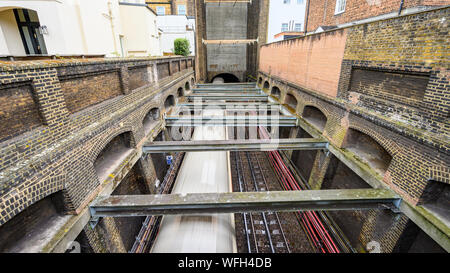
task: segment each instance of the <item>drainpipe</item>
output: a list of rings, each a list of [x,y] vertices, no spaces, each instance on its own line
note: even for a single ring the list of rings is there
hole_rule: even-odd
[[[398,12],[398,15],[400,15],[403,7],[404,1],[405,0],[401,0],[400,5]]]
[[[113,38],[114,48],[114,52],[118,54],[117,48],[117,44],[116,39],[114,27],[113,20],[111,5],[112,5],[111,1],[108,1],[108,16],[110,21],[111,27]]]
[[[308,23],[309,13],[309,8],[310,0],[307,0],[306,7],[305,21],[304,28],[304,32],[306,36]]]

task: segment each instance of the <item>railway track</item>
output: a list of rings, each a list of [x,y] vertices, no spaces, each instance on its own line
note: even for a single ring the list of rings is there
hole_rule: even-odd
[[[242,213],[242,220],[244,227],[244,234],[246,241],[246,248],[249,253],[290,253],[289,245],[285,236],[278,213],[274,212],[263,212],[261,213]],[[239,187],[239,191],[243,192],[248,191],[264,191],[268,190],[268,186],[261,161],[260,156],[258,152],[232,152],[231,157],[236,170],[236,177]]]

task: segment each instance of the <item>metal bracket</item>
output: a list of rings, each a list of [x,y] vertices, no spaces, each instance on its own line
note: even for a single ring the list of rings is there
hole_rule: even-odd
[[[400,205],[402,201],[402,199],[400,198],[394,201],[393,202],[394,206],[391,209],[392,212],[397,213],[401,213],[400,209]]]
[[[100,219],[100,217],[91,217],[90,221],[89,219],[89,224],[92,229],[94,229],[98,223]]]

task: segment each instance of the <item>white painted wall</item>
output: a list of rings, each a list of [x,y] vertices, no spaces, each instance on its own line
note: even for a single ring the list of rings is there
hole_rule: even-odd
[[[131,49],[141,50],[152,55],[160,55],[158,36],[152,37],[157,32],[154,14],[144,6],[131,6],[121,9],[123,5],[119,5],[119,0],[24,0],[20,1],[12,0],[0,0],[0,55],[25,55],[14,15],[10,21],[8,10],[13,16],[12,9],[17,8],[36,10],[41,25],[47,26],[48,34],[43,34],[48,55],[104,54],[108,56],[121,56],[120,36],[130,41],[128,45]],[[132,7],[136,13],[136,19],[128,13]],[[142,0],[128,2],[136,4],[145,4]],[[122,16],[121,10],[128,14]]]
[[[146,7],[140,6],[120,5],[120,9],[121,21],[125,23],[122,26],[123,39],[125,43],[125,47],[127,52],[126,56],[160,56],[160,44],[158,32],[156,25],[156,15]]]
[[[8,10],[0,11],[0,29],[5,39],[0,39],[0,52],[10,52],[16,55],[25,55],[25,50],[23,46],[22,41],[18,29],[15,17],[12,9]]]
[[[157,16],[157,24],[158,28],[162,30],[161,39],[161,53],[166,52],[173,52],[174,46],[174,40],[178,38],[185,38],[189,40],[190,46],[191,55],[195,55],[195,31],[195,19],[189,19],[184,15],[165,15],[163,16]],[[186,25],[190,25],[194,30],[186,31]]]
[[[282,37],[275,39],[273,36],[281,32],[282,23],[287,23],[292,28],[288,31],[294,31],[295,23],[302,23],[302,31],[304,31],[304,25],[306,6],[307,0],[300,1],[301,3],[300,5],[297,0],[290,0],[290,3],[284,4],[284,0],[270,0],[269,9],[268,32],[268,43],[280,40],[282,39]]]

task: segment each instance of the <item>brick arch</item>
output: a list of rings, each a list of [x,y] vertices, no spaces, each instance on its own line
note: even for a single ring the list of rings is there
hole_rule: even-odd
[[[280,88],[276,85],[272,85],[269,91],[270,91],[270,94],[273,95],[273,94],[272,92],[274,88],[278,89],[279,93],[278,96],[275,96],[279,98],[277,99],[281,99],[282,97],[283,92],[281,88]]]
[[[429,168],[429,176],[428,180],[431,180],[440,182],[448,184],[450,184],[450,167],[440,166],[439,166],[434,165]]]
[[[295,109],[293,110],[297,110],[297,109],[299,105],[301,100],[299,98],[300,96],[294,92],[290,91],[286,91],[284,97],[283,104],[287,104],[286,102],[288,95],[290,95],[294,97],[297,103]]]
[[[306,102],[303,105],[303,110],[301,114],[303,114],[304,108],[308,106],[311,106],[317,108],[319,110],[326,116],[327,120],[329,120],[331,116],[330,112],[324,107],[321,105],[316,103],[316,102],[309,100],[303,102]]]
[[[25,200],[22,195],[20,199],[15,197],[15,195],[10,197],[9,199],[5,199],[3,203],[6,209],[7,206],[6,204],[8,201],[9,205],[16,209],[12,209],[10,213],[5,215],[6,216],[0,219],[0,227],[31,206],[55,193],[61,192],[62,195],[65,195],[64,190],[65,190],[64,185],[62,182],[57,183],[57,187],[47,190],[45,189],[49,188],[47,184],[48,180],[45,180],[38,184],[40,185],[32,184],[27,188],[37,188],[32,191],[39,192],[42,188],[42,194],[37,194],[38,198],[35,200],[31,197],[25,195]],[[64,211],[68,210],[67,202],[64,200]]]
[[[177,89],[171,91],[169,91],[168,94],[167,94],[162,102],[162,106],[163,104],[165,109],[166,108],[165,103],[170,96],[172,96],[174,100],[174,105],[172,106],[175,106],[177,102]]]
[[[347,129],[352,129],[360,132],[365,134],[369,136],[373,139],[382,147],[386,150],[393,159],[400,149],[397,143],[386,138],[374,132],[373,130],[364,128],[363,127],[356,124],[351,124],[350,124]],[[393,145],[388,145],[391,144]],[[351,123],[351,119],[350,122]]]
[[[132,145],[131,146],[133,149],[136,148],[136,144],[135,133],[132,126],[130,125],[124,125],[116,130],[112,133],[108,135],[108,137],[104,139],[101,138],[95,141],[94,142],[94,146],[95,148],[90,151],[87,155],[87,157],[86,157],[89,162],[93,164],[102,150],[110,143],[112,139],[121,134],[126,132],[130,132],[131,134]],[[98,146],[95,144],[99,144]]]
[[[137,116],[137,120],[140,121],[141,124],[146,115],[150,110],[154,108],[158,108],[161,113],[161,106],[160,108],[161,103],[160,102],[156,102],[156,104],[153,100],[151,103],[145,105],[139,112]]]

